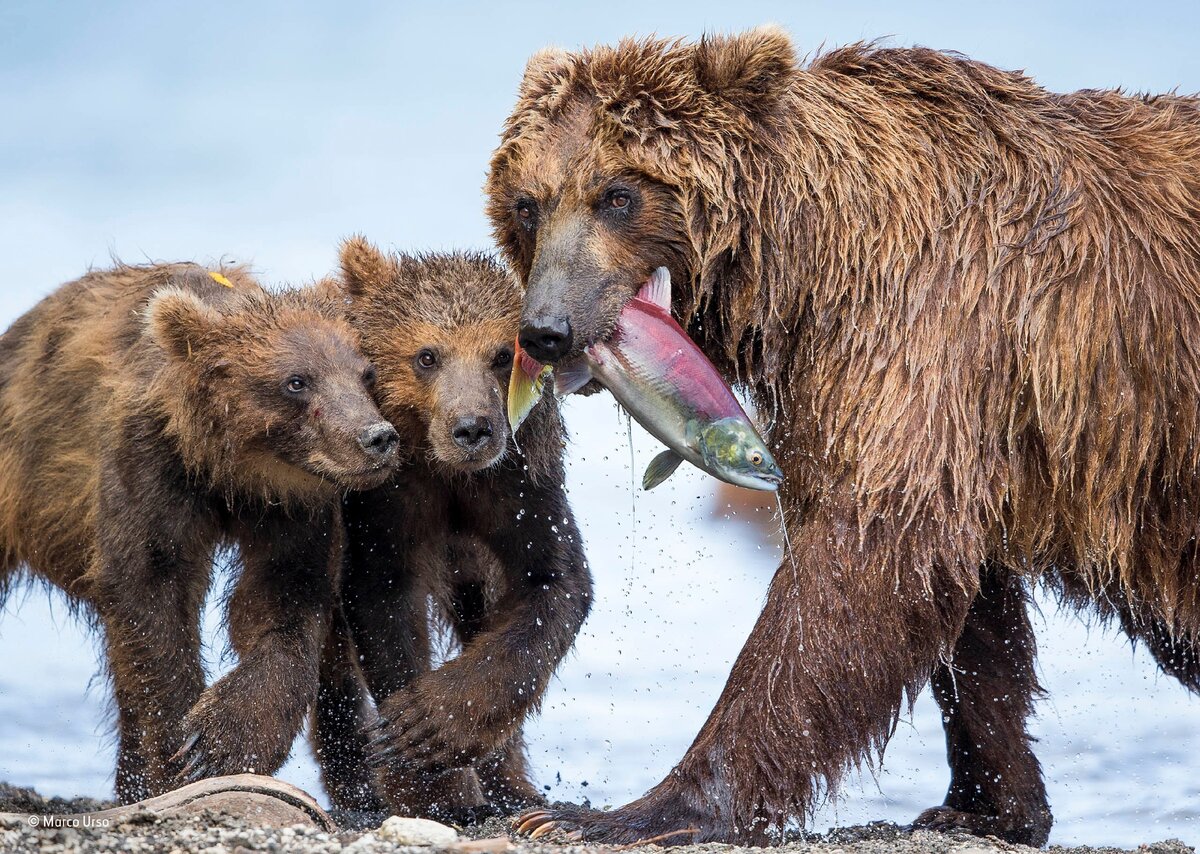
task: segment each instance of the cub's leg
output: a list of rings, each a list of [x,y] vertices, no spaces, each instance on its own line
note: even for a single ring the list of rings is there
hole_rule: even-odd
[[[546,803],[545,798],[532,781],[523,731],[518,730],[497,752],[477,762],[475,766],[484,795],[492,806],[505,815],[516,813]]]
[[[453,511],[469,520],[471,529],[492,551],[503,572],[504,594],[460,655],[436,670],[422,675],[388,701],[379,754],[394,764],[420,768],[429,773],[470,765],[498,751],[520,728],[526,715],[540,700],[553,671],[572,644],[590,606],[591,582],[578,531],[572,519],[561,482],[536,484],[527,481],[518,467],[498,469],[485,491],[458,496]]]
[[[955,644],[952,663],[939,666],[932,676],[932,689],[943,715],[952,778],[944,805],[924,811],[914,823],[918,826],[940,830],[964,829],[979,835],[993,835],[1010,841],[1039,847],[1047,842],[1052,820],[1042,776],[1026,726],[1035,699],[1041,692],[1034,670],[1036,647],[1034,633],[1027,614],[1027,595],[1022,581],[1000,567],[984,567],[980,589],[969,610],[963,633]]]
[[[205,687],[199,628],[202,608],[209,582],[212,553],[204,513],[185,486],[186,479],[171,478],[162,468],[170,457],[151,454],[123,465],[111,460],[102,473],[96,558],[81,583],[81,593],[97,615],[102,628],[118,714],[119,741],[116,786],[117,800],[130,803],[168,790],[174,786],[169,758],[180,746],[178,725]]]
[[[367,763],[365,730],[374,723],[376,716],[357,661],[357,654],[341,607],[335,607],[321,660],[318,693],[312,716],[310,731],[313,751],[321,771],[322,781],[333,805],[340,809],[358,812],[379,812],[386,808],[375,792],[374,778]]]
[[[205,777],[248,772],[271,775],[283,764],[317,694],[319,663],[333,605],[341,532],[333,505],[298,516],[278,506],[245,512],[237,530],[243,569],[230,602],[229,621],[231,643],[238,656],[238,665],[204,693],[187,714],[183,726],[183,748],[179,754],[181,782],[191,782]]]
[[[492,806],[504,814],[511,814],[520,810],[545,803],[545,799],[533,783],[521,727],[498,751],[474,763],[484,795]],[[455,552],[459,559],[457,569],[462,580],[452,585],[449,598],[449,615],[457,635],[464,646],[472,642],[485,627],[489,618],[486,571],[480,564],[480,544],[472,543]],[[471,574],[468,564],[473,564],[477,571]]]
[[[389,714],[403,714],[393,706],[411,682],[430,670],[432,655],[429,636],[429,610],[420,568],[416,564],[417,536],[428,549],[439,528],[435,520],[415,518],[392,484],[376,490],[347,496],[343,508],[347,537],[347,555],[342,590],[343,605],[354,643],[361,658],[361,670],[382,717],[381,728],[373,731],[370,762],[376,773],[377,789],[391,811],[400,815],[427,817],[459,824],[470,824],[487,816],[488,808],[474,770],[460,767],[429,772],[411,765],[391,761],[382,737]]]

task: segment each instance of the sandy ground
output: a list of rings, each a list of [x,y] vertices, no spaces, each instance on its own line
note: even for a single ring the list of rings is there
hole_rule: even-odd
[[[509,821],[497,817],[477,826],[460,829],[461,844],[438,848],[399,846],[361,829],[329,833],[306,827],[260,828],[230,816],[210,813],[187,819],[164,819],[142,814],[109,826],[90,826],[83,820],[76,826],[60,826],[52,817],[102,809],[111,805],[91,799],[44,798],[31,790],[0,784],[0,812],[21,815],[0,820],[0,851],[73,854],[77,852],[128,852],[132,854],[181,854],[188,851],[209,854],[243,854],[250,851],[367,854],[378,852],[447,852],[451,854],[589,854],[630,849],[540,841],[536,843],[509,836]],[[859,827],[841,828],[823,836],[812,836],[770,849],[781,854],[988,854],[1031,852],[1035,849],[971,837],[908,830],[886,822]],[[1195,850],[1176,839],[1142,845],[1136,850],[1148,854],[1194,854]],[[734,854],[764,850],[709,844],[673,848],[679,854]],[[1128,849],[1054,846],[1047,850],[1061,854],[1111,854]],[[660,851],[655,845],[633,850]]]

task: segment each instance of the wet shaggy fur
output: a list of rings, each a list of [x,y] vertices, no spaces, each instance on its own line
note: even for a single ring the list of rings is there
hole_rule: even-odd
[[[347,497],[344,506],[348,548],[343,590],[343,637],[328,649],[314,736],[326,786],[336,806],[372,810],[381,801],[393,813],[468,822],[495,811],[508,813],[543,801],[529,777],[521,731],[524,718],[537,708],[553,671],[571,646],[591,603],[591,579],[563,483],[563,428],[552,396],[540,401],[514,441],[508,430],[505,402],[522,297],[513,277],[489,257],[467,254],[386,256],[358,237],[341,249],[342,281],[349,298],[348,314],[378,372],[377,398],[384,413],[397,427],[411,458],[386,486]],[[449,626],[461,654],[435,669],[429,632],[431,601],[436,621]],[[363,679],[380,712],[367,741],[361,729],[373,721]]]
[[[946,802],[918,822],[1045,843],[1052,817],[1024,723],[1038,689],[1024,591],[1039,577],[1062,589],[1066,602],[1112,617],[1190,689],[1198,687],[1200,443],[1200,101],[1179,95],[1131,96],[1115,91],[1046,92],[1027,77],[947,53],[859,44],[828,52],[801,67],[784,32],[763,29],[690,43],[647,38],[575,53],[547,51],[532,58],[491,167],[487,190],[497,239],[527,287],[524,325],[550,319],[570,328],[572,352],[608,333],[618,310],[657,265],[668,265],[675,283],[674,313],[727,377],[747,388],[772,426],[773,451],[787,475],[782,494],[798,565],[779,568],[763,611],[708,722],[671,776],[640,800],[607,814],[559,809],[533,817],[530,828],[553,820],[592,839],[618,843],[683,830],[675,839],[758,841],[788,818],[804,816],[848,771],[882,751],[906,702],[931,681],[945,715],[953,778]]]
[[[364,428],[382,421],[363,379],[368,366],[335,304],[312,289],[267,293],[241,268],[222,269],[227,287],[196,265],[118,266],[63,285],[13,324],[0,339],[0,581],[25,570],[60,587],[93,618],[103,637],[118,712],[117,796],[127,803],[171,789],[182,781],[251,770],[270,774],[283,762],[316,694],[318,663],[342,548],[337,498],[348,486],[374,486],[389,474],[395,455],[369,455],[358,441]],[[226,545],[238,546],[242,571],[229,603],[229,630],[239,662],[234,670],[206,690],[198,632],[215,550]],[[308,385],[297,394],[285,387],[298,374]]]

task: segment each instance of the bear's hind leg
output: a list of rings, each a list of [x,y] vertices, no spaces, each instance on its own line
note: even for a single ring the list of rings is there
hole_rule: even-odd
[[[484,795],[490,804],[502,814],[507,815],[544,804],[545,800],[532,781],[523,734],[519,729],[496,753],[477,762],[475,766]]]
[[[357,664],[355,648],[341,607],[335,607],[322,655],[318,693],[312,716],[310,735],[313,752],[320,768],[322,781],[334,807],[352,812],[382,812],[386,807],[375,791],[373,775],[367,762],[366,729],[376,720],[368,692]]]
[[[932,689],[943,715],[952,778],[944,805],[924,811],[914,825],[937,830],[963,829],[978,835],[993,835],[1011,842],[1039,846],[1047,842],[1052,820],[1039,764],[1032,751],[1026,721],[1041,690],[1034,671],[1035,639],[1026,610],[1026,594],[1021,580],[999,567],[985,567],[981,575],[981,588],[970,609],[962,635],[956,643],[952,663],[938,666],[932,677]]]
[[[1127,607],[1120,607],[1118,613],[1122,629],[1132,640],[1144,642],[1151,655],[1162,670],[1175,678],[1192,693],[1200,694],[1200,639],[1185,634],[1172,632],[1166,622],[1153,616],[1137,615]]]

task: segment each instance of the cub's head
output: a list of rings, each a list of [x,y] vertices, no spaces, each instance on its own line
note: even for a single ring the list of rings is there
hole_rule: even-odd
[[[360,336],[363,350],[380,371],[376,394],[382,410],[414,448],[423,448],[434,463],[459,473],[488,469],[505,455],[510,434],[506,413],[506,394],[521,309],[521,294],[513,278],[489,256],[473,254],[386,255],[358,236],[343,243],[340,255],[343,286],[350,300],[349,317]]]
[[[237,290],[214,290],[203,273],[184,276],[151,297],[146,314],[148,331],[169,360],[156,392],[181,440],[184,455],[196,464],[216,469],[229,485],[273,495],[301,492],[331,483],[342,488],[369,488],[384,482],[397,467],[399,436],[374,403],[375,369],[357,347],[356,337],[327,286],[268,292],[237,276]]]
[[[708,37],[692,44],[663,39],[630,40],[581,52],[543,51],[529,61],[514,110],[507,121],[487,179],[488,210],[498,245],[526,287],[520,344],[538,362],[555,363],[610,335],[621,309],[659,265],[668,268],[690,310],[720,270],[724,259],[768,249],[743,245],[736,195],[746,192],[746,170],[761,168],[769,153],[743,163],[742,155],[750,145],[781,148],[778,116],[788,109],[787,90],[796,73],[796,58],[789,37],[778,29],[764,28],[733,36]]]

